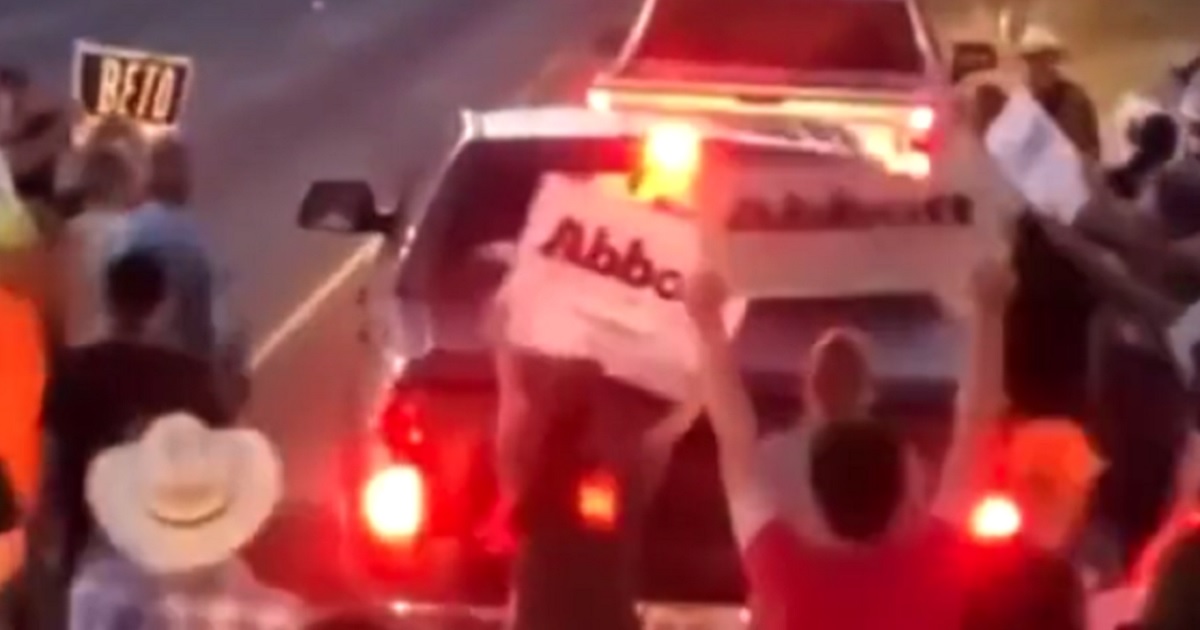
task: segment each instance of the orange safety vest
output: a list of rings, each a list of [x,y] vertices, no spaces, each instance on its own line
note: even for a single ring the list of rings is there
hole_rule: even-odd
[[[36,303],[0,286],[0,457],[7,467],[15,490],[26,509],[34,502],[38,485],[41,455],[41,410],[47,375],[47,363],[42,324]]]

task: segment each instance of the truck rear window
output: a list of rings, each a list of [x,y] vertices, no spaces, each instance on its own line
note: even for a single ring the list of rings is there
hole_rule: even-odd
[[[879,72],[913,74],[924,72],[924,60],[905,1],[890,0],[659,0],[633,56],[634,63],[652,61],[778,69],[800,72]]]

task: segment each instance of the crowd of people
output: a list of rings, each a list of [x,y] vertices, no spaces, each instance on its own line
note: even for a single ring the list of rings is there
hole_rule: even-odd
[[[526,520],[530,511],[549,509],[558,478],[607,461],[621,481],[621,539],[635,536],[660,460],[654,440],[702,407],[716,434],[728,508],[749,585],[753,626],[770,630],[831,628],[1180,629],[1194,626],[1200,587],[1190,572],[1199,538],[1193,533],[1200,488],[1200,437],[1191,382],[1163,335],[1197,300],[1198,260],[1192,251],[1200,189],[1200,85],[1193,68],[1171,69],[1169,96],[1128,127],[1133,152],[1114,165],[1102,165],[1100,118],[1091,96],[1062,70],[1067,49],[1051,30],[1035,26],[1017,43],[1025,71],[1020,84],[1053,120],[1084,163],[1093,196],[1072,226],[1027,209],[1013,218],[1010,259],[991,262],[977,271],[966,329],[971,330],[970,358],[959,378],[959,400],[948,452],[940,467],[929,464],[887,418],[876,418],[870,339],[855,330],[829,330],[806,356],[799,396],[805,409],[796,427],[766,437],[733,355],[722,315],[727,293],[718,274],[693,276],[686,301],[702,346],[700,403],[673,407],[603,376],[597,366],[578,361],[553,361],[500,345],[501,400],[499,460],[509,508]],[[545,519],[525,528],[515,622],[521,630],[564,627],[637,628],[632,582],[582,586],[554,571],[554,542],[569,525]],[[1003,488],[1021,509],[1020,535],[1002,545],[981,544],[967,535],[973,502],[991,488]],[[973,85],[964,113],[982,135],[1005,108],[1012,86],[984,81]],[[609,553],[626,579],[637,542],[624,541]],[[1126,595],[1117,611],[1103,610],[1116,594]],[[497,318],[507,310],[500,295]]]
[[[219,270],[190,212],[192,168],[187,146],[175,136],[147,137],[136,126],[122,120],[102,120],[82,147],[72,146],[73,112],[42,93],[20,68],[0,68],[0,348],[0,478],[0,575],[5,585],[1,627],[83,629],[233,627],[283,630],[304,627],[308,613],[298,598],[260,583],[238,555],[270,519],[282,494],[281,463],[273,445],[257,431],[237,426],[237,417],[249,394],[238,331],[231,329]]]
[[[702,406],[717,436],[721,474],[736,539],[750,587],[755,627],[764,629],[1087,629],[1089,597],[1117,583],[1134,583],[1147,594],[1129,619],[1145,630],[1200,627],[1200,532],[1191,518],[1200,489],[1200,443],[1191,383],[1181,379],[1160,333],[1200,298],[1200,260],[1194,252],[1200,190],[1200,80],[1182,75],[1178,99],[1135,125],[1135,153],[1115,168],[1096,171],[1094,198],[1074,227],[1023,214],[1012,237],[1012,259],[990,261],[975,272],[964,327],[971,332],[949,449],[939,470],[922,459],[893,425],[874,420],[871,342],[855,330],[831,329],[808,354],[803,375],[804,416],[796,434],[761,441],[755,411],[737,369],[722,314],[729,295],[719,274],[701,270],[689,280],[685,300],[700,346],[699,400],[673,409],[598,374],[592,366],[524,355],[500,343],[500,478],[508,494],[501,514],[519,509],[530,475],[526,422],[564,417],[695,417]],[[72,147],[73,112],[39,91],[21,69],[0,68],[0,551],[0,577],[6,585],[3,622],[17,628],[65,626],[74,629],[231,627],[273,629],[304,627],[310,615],[295,597],[259,582],[238,554],[271,518],[281,495],[282,463],[267,437],[236,422],[250,392],[241,337],[232,320],[222,273],[192,216],[191,161],[187,145],[172,135],[149,139],[126,121],[101,121],[81,147]],[[1064,46],[1047,30],[1031,29],[1022,45],[1030,91],[1087,161],[1100,160],[1099,118],[1087,93],[1060,71]],[[1000,483],[1016,498],[1025,521],[1021,537],[993,547],[966,536],[974,498]],[[659,437],[646,427],[680,427],[681,422],[606,425],[608,456],[622,459]],[[532,589],[518,597],[517,628],[574,627],[539,616],[555,606]],[[612,618],[590,610],[610,630],[636,627],[631,584],[614,584],[614,599],[631,605]],[[981,89],[972,104],[982,127],[1005,106],[1002,91]],[[606,407],[581,413],[576,396]],[[323,621],[317,627],[357,627],[354,621]],[[547,558],[527,553],[519,572]]]

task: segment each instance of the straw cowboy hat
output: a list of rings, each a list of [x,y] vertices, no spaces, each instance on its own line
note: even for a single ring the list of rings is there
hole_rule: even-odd
[[[282,464],[272,444],[260,432],[244,429],[212,430],[190,415],[178,413],[156,419],[138,441],[108,449],[96,457],[90,465],[87,480],[87,498],[96,519],[114,545],[147,570],[166,573],[181,572],[215,565],[233,556],[246,542],[250,541],[271,514],[281,495]]]
[[[1025,30],[1017,44],[1018,53],[1025,56],[1047,53],[1057,53],[1061,54],[1066,52],[1066,46],[1062,39],[1050,28],[1042,25],[1031,25]]]

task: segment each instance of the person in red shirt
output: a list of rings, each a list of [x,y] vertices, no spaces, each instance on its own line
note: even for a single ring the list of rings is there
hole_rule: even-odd
[[[970,546],[959,525],[963,502],[982,482],[976,470],[987,441],[1003,411],[1003,314],[1015,283],[1008,264],[986,264],[975,275],[970,357],[961,388],[953,443],[937,496],[932,504],[911,489],[922,482],[916,455],[887,424],[854,418],[832,419],[814,433],[803,452],[815,517],[801,524],[785,517],[756,473],[756,424],[753,409],[738,372],[720,313],[728,295],[721,277],[711,272],[697,274],[689,284],[686,303],[701,340],[701,387],[718,442],[721,469],[734,530],[751,590],[756,627],[766,630],[959,630],[969,602]]]

